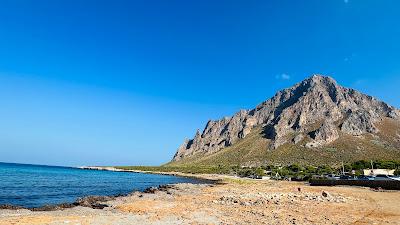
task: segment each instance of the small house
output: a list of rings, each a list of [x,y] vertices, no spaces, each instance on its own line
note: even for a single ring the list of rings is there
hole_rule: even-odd
[[[386,175],[394,175],[395,170],[385,169],[364,169],[363,172],[364,175],[367,176]]]

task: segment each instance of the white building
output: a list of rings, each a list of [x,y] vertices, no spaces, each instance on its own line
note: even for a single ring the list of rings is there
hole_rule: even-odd
[[[364,169],[363,172],[363,174],[367,176],[384,175],[394,175],[395,170],[385,169]]]

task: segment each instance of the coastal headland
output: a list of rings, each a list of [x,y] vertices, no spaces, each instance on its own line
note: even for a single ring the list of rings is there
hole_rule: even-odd
[[[218,181],[212,184],[180,184],[163,186],[158,188],[150,188],[143,192],[134,192],[128,195],[107,199],[96,203],[105,206],[100,208],[78,206],[76,207],[50,211],[33,211],[25,209],[12,210],[8,209],[0,210],[0,225],[17,224],[398,224],[400,220],[400,195],[398,191],[391,191],[373,190],[369,188],[351,187],[314,187],[302,182],[294,182],[267,180],[258,180],[211,174],[194,174],[172,173],[174,174]]]

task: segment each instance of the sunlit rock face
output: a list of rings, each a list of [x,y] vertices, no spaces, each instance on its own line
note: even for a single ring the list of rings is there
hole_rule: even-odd
[[[277,93],[270,99],[258,105],[254,110],[242,110],[232,116],[215,121],[210,120],[202,132],[198,131],[193,139],[187,139],[178,149],[173,159],[174,162],[199,153],[211,154],[236,143],[241,139],[245,138],[255,127],[262,126],[265,138],[270,139],[272,143],[267,150],[273,150],[284,144],[289,143],[297,144],[307,137],[310,141],[305,145],[311,148],[326,145],[338,139],[341,133],[356,136],[368,133],[376,133],[380,131],[375,127],[376,122],[388,117],[396,120],[400,120],[400,111],[389,105],[370,96],[361,93],[353,89],[342,87],[331,77],[319,75],[314,75],[309,78]]]

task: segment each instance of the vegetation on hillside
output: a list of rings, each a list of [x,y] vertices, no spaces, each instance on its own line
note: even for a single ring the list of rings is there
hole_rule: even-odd
[[[238,142],[215,153],[209,154],[199,153],[193,156],[187,157],[182,160],[168,163],[167,166],[207,166],[211,165],[215,166],[220,165],[231,167],[236,165],[256,167],[256,166],[280,164],[285,165],[297,164],[318,166],[319,165],[339,166],[342,162],[349,163],[360,160],[400,160],[400,141],[395,142],[398,130],[400,133],[400,123],[390,119],[386,119],[376,125],[381,132],[375,135],[368,134],[358,137],[348,135],[341,133],[342,137],[326,146],[311,148],[305,147],[306,143],[311,140],[307,138],[297,144],[285,144],[274,150],[269,150],[269,146],[272,142],[264,136],[262,127],[254,128],[252,132]]]
[[[363,173],[363,169],[371,169],[371,161],[362,160],[337,166],[324,165],[316,166],[302,164],[280,165],[263,165],[255,167],[249,167],[237,165],[233,166],[226,166],[222,165],[212,166],[161,166],[157,167],[145,166],[126,166],[116,167],[116,168],[128,170],[134,170],[158,172],[178,172],[198,174],[200,173],[213,174],[226,174],[235,175],[243,177],[260,176],[265,176],[267,171],[269,176],[278,176],[282,178],[291,178],[295,180],[307,180],[315,175],[338,174],[342,173],[342,171],[349,173],[355,171],[354,175],[360,175]],[[400,175],[400,160],[375,160],[373,163],[373,167],[377,169],[395,169],[396,173]]]

